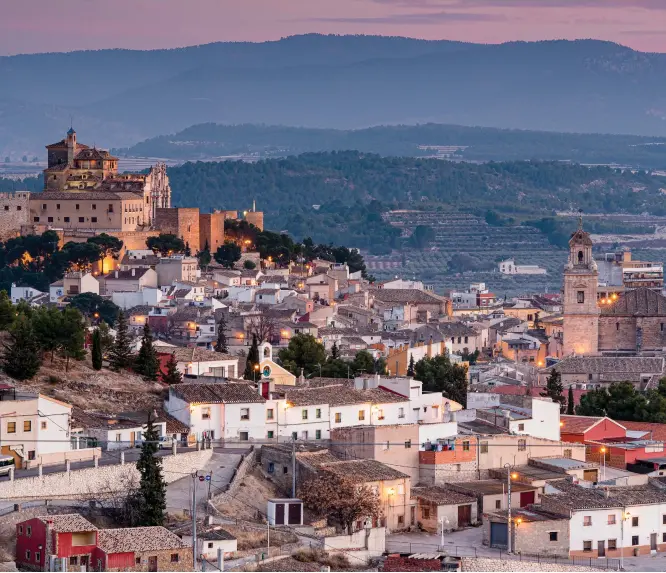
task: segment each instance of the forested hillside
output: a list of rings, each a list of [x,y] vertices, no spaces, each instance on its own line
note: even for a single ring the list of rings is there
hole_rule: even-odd
[[[119,155],[193,160],[240,154],[263,157],[296,155],[307,152],[350,150],[375,153],[385,156],[432,156],[438,153],[437,147],[450,146],[458,149],[450,150],[460,159],[476,161],[553,160],[592,164],[609,163],[648,168],[666,169],[666,138],[599,134],[581,134],[501,129],[439,124],[381,126],[355,130],[343,130],[245,124],[241,125],[224,125],[207,123],[193,126],[175,134],[158,136],[139,143],[129,148],[112,150]]]
[[[355,152],[306,153],[297,157],[263,160],[255,163],[237,162],[205,162],[189,163],[169,170],[174,203],[183,206],[199,206],[203,211],[217,208],[240,209],[249,207],[255,198],[258,208],[266,213],[267,228],[290,231],[295,237],[310,235],[317,241],[360,247],[395,246],[399,232],[385,223],[381,214],[391,209],[449,209],[486,216],[492,226],[513,225],[535,220],[546,235],[553,235],[559,231],[552,223],[539,221],[553,215],[556,211],[581,209],[585,212],[617,212],[640,213],[647,211],[654,215],[666,215],[666,179],[641,172],[622,171],[605,167],[587,167],[556,162],[512,162],[477,164],[430,159],[383,157]]]

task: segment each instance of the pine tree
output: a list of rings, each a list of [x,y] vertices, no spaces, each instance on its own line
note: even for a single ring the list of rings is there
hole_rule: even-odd
[[[563,393],[563,385],[561,381],[561,375],[557,370],[553,369],[547,380],[545,391],[539,395],[543,397],[549,397],[555,402],[560,404],[560,408],[563,409],[565,400]]]
[[[407,376],[413,377],[415,373],[415,364],[413,355],[410,355],[410,359],[407,371]]]
[[[331,359],[335,360],[339,358],[339,351],[336,340],[334,343],[331,349]]]
[[[124,313],[121,311],[118,316],[116,327],[116,336],[114,341],[109,350],[108,359],[112,370],[117,371],[128,368],[132,365],[133,359],[131,351],[131,342],[126,319]]]
[[[163,478],[161,459],[156,456],[159,449],[159,436],[151,415],[149,416],[144,433],[140,456],[136,466],[140,474],[140,484],[138,494],[138,526],[160,526],[164,524],[166,505],[166,483]]]
[[[259,357],[259,353],[257,339],[255,335],[253,335],[252,344],[248,353],[246,363],[246,367],[244,372],[244,376],[245,380],[253,380],[256,375],[255,372],[258,368],[260,360]],[[254,368],[256,364],[257,368]]]
[[[102,369],[103,363],[102,343],[99,328],[97,328],[93,331],[92,338],[92,348],[91,352],[92,356],[92,363],[93,369],[98,371]]]
[[[153,338],[148,322],[144,326],[140,350],[134,364],[134,370],[149,380],[157,380],[159,369],[159,360],[153,344]]]
[[[218,328],[217,339],[215,347],[215,351],[219,353],[228,354],[228,343],[226,335],[227,326],[225,314],[222,314],[218,323],[217,328]]]
[[[178,369],[178,362],[176,359],[176,355],[172,354],[167,362],[166,367],[166,372],[162,372],[162,382],[169,385],[174,384],[179,384],[183,381],[183,377],[182,373]]]
[[[575,403],[574,398],[573,387],[569,385],[567,404],[567,415],[574,415],[575,411]]]
[[[6,374],[11,377],[21,381],[27,380],[33,378],[37,373],[41,365],[41,357],[40,350],[33,331],[29,317],[21,315],[16,320],[9,332],[9,339],[8,343],[4,344],[5,351],[3,357],[3,368]]]
[[[66,308],[62,314],[62,325],[59,333],[60,341],[60,354],[66,358],[66,372],[68,369],[70,357],[81,361],[85,356],[84,348],[85,342],[85,326],[83,317],[77,309],[73,308]]]
[[[177,361],[174,354],[172,354],[166,364],[166,372],[162,372],[162,382],[163,382],[169,385],[178,384],[182,382],[182,374],[177,368]]]
[[[191,249],[188,242],[186,242],[184,252],[185,256],[191,256]]]

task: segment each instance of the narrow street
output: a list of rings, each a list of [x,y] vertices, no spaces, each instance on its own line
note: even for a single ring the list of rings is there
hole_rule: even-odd
[[[224,487],[229,483],[241,458],[241,451],[229,453],[220,449],[215,449],[211,458],[202,469],[198,470],[199,477],[211,474],[211,481],[201,481],[197,479],[197,506],[202,507],[208,499],[209,494],[214,495],[221,492]],[[190,509],[192,504],[192,489],[194,482],[191,476],[186,476],[167,485],[167,511],[175,513]]]

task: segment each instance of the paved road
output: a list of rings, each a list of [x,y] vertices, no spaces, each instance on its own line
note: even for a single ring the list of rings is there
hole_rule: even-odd
[[[212,472],[211,481],[197,481],[197,495],[198,507],[202,507],[208,499],[209,487],[211,495],[218,493],[229,483],[241,458],[241,453],[229,453],[228,450],[215,449],[211,458],[199,472],[199,475],[206,475]],[[171,512],[180,512],[191,509],[193,480],[188,476],[167,485],[167,510]]]
[[[99,466],[120,464],[121,451],[104,451],[99,461]],[[124,450],[126,463],[133,463],[137,461],[141,452],[140,448]],[[26,470],[15,470],[15,479],[38,476],[38,468],[33,468]],[[66,464],[57,464],[43,467],[43,475],[54,473],[66,471]],[[71,462],[71,470],[75,470],[94,467],[94,462],[92,461]],[[171,455],[172,450],[169,448],[160,450],[157,455],[161,457]],[[178,447],[178,453],[183,453],[196,451],[196,448],[190,448]],[[1,476],[0,480],[9,480],[9,476]]]

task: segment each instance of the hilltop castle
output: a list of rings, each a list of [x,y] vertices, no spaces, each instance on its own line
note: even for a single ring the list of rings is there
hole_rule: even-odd
[[[76,132],[71,127],[63,139],[47,146],[48,165],[44,172],[44,188],[42,193],[17,192],[0,194],[0,240],[21,234],[38,234],[48,230],[56,230],[64,241],[84,241],[89,237],[102,233],[115,236],[123,241],[125,249],[145,249],[146,239],[161,233],[172,233],[182,238],[194,253],[208,244],[213,253],[224,241],[224,220],[230,218],[238,218],[238,211],[217,211],[207,214],[200,213],[198,208],[175,208],[171,206],[171,189],[165,163],[157,163],[146,173],[118,173],[119,159],[108,152],[78,142]],[[243,212],[243,218],[263,230],[263,213],[255,210],[253,205],[253,210]]]

